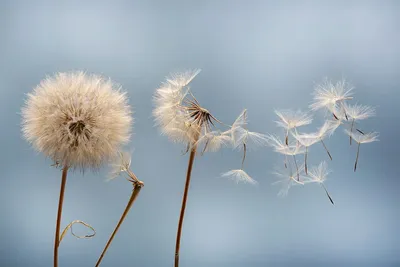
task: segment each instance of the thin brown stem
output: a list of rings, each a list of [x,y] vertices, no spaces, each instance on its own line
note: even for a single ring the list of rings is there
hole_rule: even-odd
[[[179,260],[180,242],[184,217],[186,206],[188,194],[190,183],[192,169],[196,153],[197,147],[196,142],[195,142],[191,150],[191,151],[189,159],[185,185],[184,194],[182,199],[182,203],[179,220],[176,239],[175,258],[175,267],[179,267]]]
[[[297,161],[295,156],[293,153],[294,162],[296,167],[297,177],[298,182],[300,180],[299,177],[299,171]]]
[[[285,143],[288,147],[289,137],[289,130],[287,130],[285,138]]]
[[[326,188],[322,182],[321,185],[325,191],[326,194],[332,204],[334,205],[334,202],[332,198]]]
[[[58,267],[58,251],[60,240],[60,226],[61,222],[62,212],[64,197],[66,183],[68,170],[68,166],[64,166],[62,173],[62,177],[60,190],[58,208],[55,237],[54,248],[54,267]]]
[[[246,156],[247,147],[245,143],[243,143],[243,150],[244,150],[242,162],[241,167],[241,169],[243,169]]]
[[[350,133],[352,133],[354,125],[355,119],[353,118],[351,126],[351,130]],[[352,145],[352,138],[350,134],[349,139],[350,137],[350,145]]]
[[[358,143],[358,145],[356,159],[354,167],[354,172],[356,172],[357,166],[359,156],[360,144],[362,143]]]
[[[330,153],[322,139],[320,137],[320,140],[329,157],[330,159],[331,161],[332,159],[332,157]]]
[[[117,232],[122,224],[130,209],[135,201],[141,190],[143,186],[142,182],[135,184],[130,198],[126,207],[118,223],[108,241],[97,262],[95,266],[98,267],[100,264],[105,254],[109,247]]]

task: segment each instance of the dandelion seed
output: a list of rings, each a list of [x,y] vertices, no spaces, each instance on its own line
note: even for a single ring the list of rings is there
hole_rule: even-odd
[[[288,140],[289,132],[290,130],[298,128],[298,127],[310,124],[312,121],[312,117],[306,113],[303,112],[299,110],[298,111],[286,110],[275,110],[275,114],[279,117],[280,121],[276,121],[278,127],[281,127],[286,130],[285,141],[286,145],[288,145]]]
[[[375,109],[371,107],[357,104],[353,105],[345,105],[346,107],[347,113],[351,119],[351,123],[350,132],[353,132],[355,122],[366,119],[370,117],[375,116]],[[350,146],[352,143],[352,138],[350,135]]]
[[[307,164],[308,153],[309,147],[318,142],[319,140],[319,138],[313,134],[293,134],[294,138],[303,146],[305,147],[305,155],[304,159],[305,159],[304,163],[306,175],[308,173],[308,169]]]
[[[207,133],[200,138],[197,142],[197,146],[204,144],[204,147],[202,151],[202,155],[205,152],[215,152],[220,150],[222,146],[227,146],[232,143],[232,139],[230,134],[227,132],[213,131],[208,133]]]
[[[227,177],[233,180],[237,183],[241,182],[253,184],[257,184],[257,181],[256,181],[249,176],[244,170],[240,169],[235,169],[237,170],[232,170],[225,173],[221,174],[222,177]]]
[[[328,170],[327,162],[323,161],[317,166],[312,166],[308,174],[309,178],[309,179],[306,180],[306,183],[309,183],[314,182],[319,184],[324,190],[331,203],[334,204],[334,202],[332,198],[326,188],[324,184],[325,180],[326,181],[328,174],[332,171]]]
[[[376,132],[366,133],[350,132],[350,131],[346,129],[345,132],[347,134],[354,140],[358,143],[357,152],[354,168],[354,172],[356,171],[359,157],[360,145],[363,143],[369,143],[377,141],[379,141],[378,139],[379,133]]]
[[[336,115],[334,111],[338,105],[344,113],[345,117],[348,117],[344,105],[344,101],[352,99],[353,92],[352,94],[353,87],[344,80],[338,81],[335,85],[330,81],[326,79],[323,83],[319,84],[315,87],[314,94],[314,102],[309,107],[314,111],[324,108],[332,112],[333,116],[338,120],[339,118],[337,113]]]
[[[133,121],[127,99],[126,94],[122,92],[119,86],[115,85],[112,81],[96,75],[89,75],[83,72],[72,72],[68,73],[59,73],[52,77],[45,78],[32,92],[28,94],[25,105],[22,109],[22,131],[27,141],[31,143],[36,149],[51,159],[63,168],[57,217],[54,250],[54,266],[58,266],[58,249],[60,241],[60,227],[66,180],[68,170],[72,168],[80,168],[83,172],[84,168],[98,168],[105,162],[116,155],[121,146],[129,141],[131,127]]]
[[[299,170],[297,162],[296,155],[305,153],[305,147],[300,145],[297,143],[290,143],[287,145],[282,142],[278,137],[273,135],[269,135],[268,137],[267,135],[268,144],[274,148],[275,152],[285,155],[285,167],[287,167],[287,156],[292,156],[296,167],[298,176],[298,181],[300,178],[299,173],[298,169]]]
[[[293,170],[290,163],[289,163],[287,168],[283,170],[278,169],[272,173],[280,179],[271,185],[282,184],[282,189],[278,192],[278,196],[283,197],[287,195],[290,188],[295,185],[304,185],[304,180],[303,182],[304,176],[300,174],[304,171],[304,167],[302,166],[294,171]]]

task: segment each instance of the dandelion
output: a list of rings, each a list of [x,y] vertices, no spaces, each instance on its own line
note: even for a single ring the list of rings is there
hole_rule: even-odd
[[[375,109],[371,107],[357,104],[353,105],[346,105],[347,114],[351,119],[351,123],[350,132],[353,132],[354,125],[356,121],[363,120],[376,115],[375,110]],[[350,146],[352,143],[352,138],[350,135]]]
[[[91,75],[81,72],[73,72],[69,73],[59,73],[52,77],[45,78],[32,92],[28,94],[25,105],[22,109],[22,129],[25,139],[33,145],[36,149],[51,159],[63,168],[57,217],[54,250],[54,266],[58,266],[58,249],[60,241],[60,226],[67,174],[68,170],[72,168],[79,168],[83,171],[87,167],[94,169],[100,166],[116,154],[120,146],[129,140],[132,121],[131,112],[127,100],[126,94],[121,92],[120,88],[111,81],[96,75]]]
[[[199,102],[191,92],[189,85],[201,70],[192,70],[187,72],[173,74],[168,77],[166,82],[161,85],[156,91],[154,97],[154,101],[155,107],[153,111],[153,115],[156,123],[161,129],[161,133],[168,136],[171,141],[185,144],[188,152],[190,151],[188,166],[186,176],[186,180],[177,232],[175,252],[175,267],[179,266],[180,241],[188,194],[193,164],[199,144],[205,144],[202,153],[209,151],[217,151],[223,146],[231,142],[231,131],[219,132],[215,125],[217,123],[225,125],[213,116],[208,110],[201,106]]]
[[[309,178],[305,183],[309,183],[314,182],[319,184],[324,190],[331,203],[334,204],[334,202],[328,191],[325,186],[324,183],[326,181],[328,174],[332,171],[328,170],[327,162],[323,161],[317,166],[312,166],[308,174]]]
[[[315,135],[309,134],[295,134],[294,136],[297,141],[303,146],[305,147],[305,151],[304,162],[305,169],[306,175],[308,171],[307,166],[307,160],[309,147],[314,144],[318,142],[319,140]]]
[[[308,172],[307,163],[308,149],[310,146],[318,142],[321,142],[330,159],[332,160],[332,157],[328,149],[323,140],[330,132],[332,126],[331,125],[329,121],[326,121],[318,130],[317,132],[309,134],[293,134],[296,140],[298,140],[305,148],[305,169],[306,175]]]
[[[232,170],[222,174],[221,176],[224,177],[229,177],[238,183],[241,182],[253,184],[257,184],[257,181],[256,181],[249,176],[243,169],[235,169],[237,170]]]
[[[358,143],[357,152],[354,168],[354,172],[356,171],[359,157],[360,145],[363,143],[369,143],[377,141],[379,141],[378,139],[379,133],[375,132],[368,133],[358,132],[352,132],[346,129],[345,132],[347,134],[354,140]]]
[[[288,145],[288,140],[289,132],[290,130],[298,128],[298,127],[310,124],[312,121],[312,117],[306,113],[303,112],[299,110],[298,111],[286,110],[275,110],[275,114],[279,117],[280,121],[276,121],[278,127],[281,127],[286,130],[285,141],[286,145]]]
[[[132,194],[122,215],[119,221],[110,237],[97,262],[95,266],[99,266],[104,256],[115,236],[126,217],[144,185],[144,183],[138,179],[136,175],[132,172],[130,167],[131,163],[131,154],[127,152],[123,151],[118,153],[118,157],[116,157],[114,161],[111,165],[112,166],[111,179],[113,179],[122,174],[125,174],[129,177],[125,177],[133,186]]]
[[[235,121],[228,132],[231,132],[233,147],[236,149],[243,149],[243,156],[241,165],[240,169],[233,170],[226,173],[222,174],[223,177],[230,176],[234,179],[238,181],[239,180],[249,181],[254,184],[255,182],[244,170],[244,164],[248,147],[254,147],[263,146],[268,143],[268,137],[263,134],[249,131],[246,126],[247,124],[247,111],[245,108],[239,116]]]
[[[344,105],[344,101],[352,99],[353,92],[352,94],[353,87],[344,80],[338,81],[335,85],[330,81],[326,79],[322,84],[318,84],[315,88],[314,93],[314,102],[309,107],[314,111],[324,108],[332,112],[333,116],[338,120],[339,118],[335,111],[339,106],[339,109],[343,111],[347,120],[347,114]]]
[[[304,176],[300,174],[304,171],[304,167],[302,166],[294,171],[289,162],[289,166],[283,170],[276,169],[278,170],[272,173],[280,179],[271,185],[282,184],[282,189],[278,192],[278,196],[283,197],[287,195],[290,188],[295,185],[304,185],[304,181],[303,180]],[[301,177],[302,181],[300,179]]]
[[[282,142],[279,138],[279,137],[272,135],[268,135],[267,137],[268,141],[268,145],[269,145],[274,148],[275,152],[285,155],[285,168],[287,168],[287,163],[288,161],[287,156],[292,156],[296,167],[298,177],[298,181],[300,180],[298,164],[297,165],[296,155],[305,153],[305,151],[304,146],[303,146],[296,142],[295,144],[291,143],[287,145]]]
[[[229,131],[222,132],[218,131],[211,131],[213,132],[209,132],[204,135],[198,140],[196,145],[199,146],[203,144],[204,144],[204,146],[201,154],[203,155],[206,152],[214,152],[218,151],[222,148],[221,147],[230,145],[232,143],[232,139]]]

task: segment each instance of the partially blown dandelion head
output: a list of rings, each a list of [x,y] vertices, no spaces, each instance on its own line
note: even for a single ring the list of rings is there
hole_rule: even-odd
[[[169,137],[172,141],[187,144],[193,144],[197,142],[200,137],[212,131],[212,127],[217,120],[208,110],[202,107],[193,95],[188,86],[191,81],[197,76],[200,70],[195,70],[172,74],[166,80],[156,91],[154,98],[155,107],[153,113],[157,125],[161,127],[161,132]]]
[[[83,168],[89,167],[97,168],[107,160],[115,156],[121,145],[129,141],[131,128],[133,122],[132,113],[128,104],[126,94],[121,92],[120,88],[110,80],[97,75],[90,75],[83,72],[72,72],[68,73],[59,73],[52,77],[45,78],[32,92],[28,94],[25,105],[22,109],[22,129],[24,137],[39,151],[63,166]]]

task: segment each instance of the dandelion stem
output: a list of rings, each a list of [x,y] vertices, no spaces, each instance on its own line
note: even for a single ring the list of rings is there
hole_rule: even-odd
[[[187,172],[184,192],[180,214],[177,233],[176,241],[175,256],[175,267],[179,267],[179,259],[180,243],[182,228],[185,211],[189,188],[192,169],[197,148],[196,142],[195,141],[191,151],[189,159]]]
[[[62,213],[62,209],[63,205],[65,188],[66,184],[68,170],[68,166],[64,166],[62,173],[62,177],[60,190],[58,208],[55,237],[54,252],[54,267],[58,267],[58,249],[60,241],[60,228]]]
[[[243,143],[243,148],[244,152],[241,166],[241,169],[243,169],[246,156],[246,153],[247,147],[245,143]]]
[[[350,133],[352,133],[354,125],[355,120],[354,117],[352,121]],[[350,145],[352,145],[352,139],[351,135],[349,135],[350,141]]]
[[[320,140],[329,157],[330,159],[331,161],[332,159],[332,157],[330,153],[322,139],[320,137]]]
[[[356,159],[354,167],[354,172],[356,172],[357,166],[359,156],[360,144],[362,143],[358,143],[358,145]]]
[[[299,180],[299,171],[297,161],[295,156],[293,153],[294,162],[296,167],[297,176],[298,182]]]
[[[143,182],[139,181],[141,182],[135,183],[131,196],[125,209],[118,223],[108,241],[96,264],[95,266],[98,267],[100,264],[104,256],[110,245],[116,234],[123,222],[133,204],[140,192],[143,186]]]

